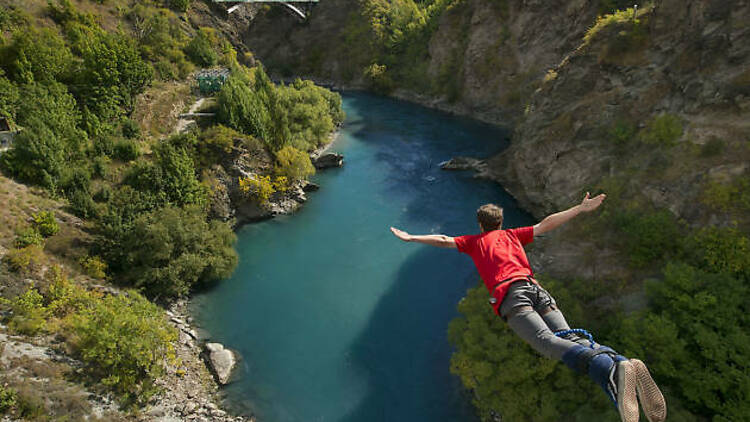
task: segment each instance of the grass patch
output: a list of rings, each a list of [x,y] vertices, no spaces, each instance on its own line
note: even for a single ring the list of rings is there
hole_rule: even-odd
[[[657,146],[673,146],[682,135],[683,131],[683,125],[682,121],[678,116],[671,114],[663,114],[650,120],[646,127],[641,133],[640,139],[646,144]]]

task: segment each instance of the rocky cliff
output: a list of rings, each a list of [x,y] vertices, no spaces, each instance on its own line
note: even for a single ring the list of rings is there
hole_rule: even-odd
[[[562,57],[578,45],[587,27],[593,22],[599,7],[599,1],[583,0],[560,3],[551,7],[548,2],[538,1],[511,2],[501,1],[467,0],[448,7],[432,18],[426,39],[416,41],[423,56],[413,60],[400,61],[387,72],[394,81],[394,95],[488,121],[507,124],[514,123],[521,115],[522,107],[548,69],[559,63]],[[368,87],[365,68],[383,57],[406,54],[397,50],[398,46],[387,46],[381,51],[368,20],[387,20],[374,1],[327,0],[313,7],[308,21],[302,22],[279,8],[263,8],[258,10],[242,36],[247,47],[276,74],[286,75],[301,74],[329,80],[346,86]],[[417,84],[404,82],[403,76],[419,80]]]

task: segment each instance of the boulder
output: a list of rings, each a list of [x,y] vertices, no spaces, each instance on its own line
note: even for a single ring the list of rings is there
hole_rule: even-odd
[[[319,190],[320,186],[317,184],[312,182],[306,181],[304,185],[302,187],[303,192],[307,193]]]
[[[343,155],[334,153],[325,153],[321,155],[312,159],[312,162],[316,169],[322,169],[334,167],[342,167],[344,159]]]
[[[211,370],[216,377],[217,381],[222,385],[226,385],[230,379],[232,371],[236,363],[236,360],[233,352],[222,345],[218,343],[207,343],[205,347],[206,349],[207,361]]]

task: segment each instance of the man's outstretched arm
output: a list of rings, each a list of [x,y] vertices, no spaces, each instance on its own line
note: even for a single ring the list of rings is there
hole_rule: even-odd
[[[606,194],[600,194],[593,198],[590,198],[588,191],[580,204],[563,211],[550,215],[534,226],[534,235],[536,236],[554,229],[558,227],[583,212],[589,212],[594,210],[599,207],[606,197]]]
[[[457,248],[453,237],[442,235],[411,235],[404,231],[391,227],[390,229],[395,236],[400,239],[407,242],[415,242],[443,248]]]

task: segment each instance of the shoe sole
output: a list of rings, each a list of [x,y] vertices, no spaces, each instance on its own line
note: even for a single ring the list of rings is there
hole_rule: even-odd
[[[617,374],[617,381],[618,395],[617,406],[622,422],[638,422],[639,418],[639,410],[636,392],[636,371],[632,364],[628,361],[623,361],[618,363]]]
[[[662,422],[666,420],[667,410],[665,400],[660,390],[651,376],[645,364],[641,361],[637,359],[631,359],[630,361],[635,370],[636,376],[636,390],[645,414],[649,422]]]

